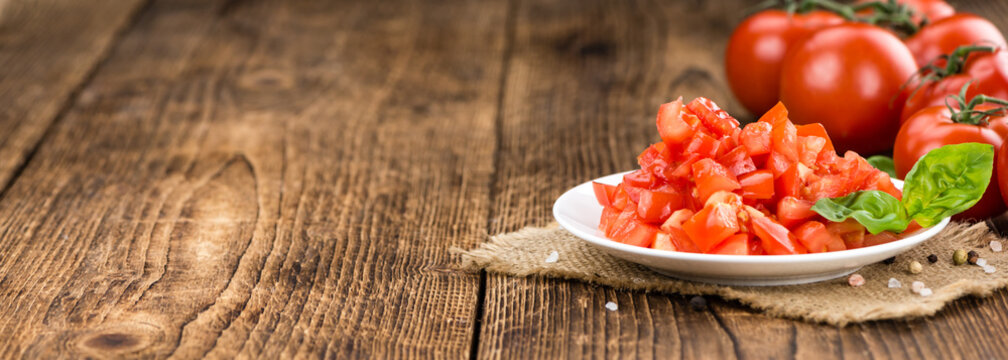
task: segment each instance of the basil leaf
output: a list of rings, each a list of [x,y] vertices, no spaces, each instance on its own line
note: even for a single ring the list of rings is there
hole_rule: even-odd
[[[852,217],[867,228],[873,235],[884,231],[901,232],[905,230],[909,224],[909,219],[899,199],[881,191],[873,190],[871,191],[857,191],[843,197],[835,198],[823,198],[818,200],[811,209],[830,221],[841,222]]]
[[[888,174],[892,178],[896,178],[894,163],[892,158],[882,155],[876,155],[870,157],[866,159],[868,163],[877,169],[882,171]]]
[[[982,197],[991,179],[993,168],[994,149],[990,144],[970,143],[948,145],[932,150],[920,159],[906,176],[902,201],[907,214],[922,226],[927,227],[935,225],[943,219],[969,209]]]

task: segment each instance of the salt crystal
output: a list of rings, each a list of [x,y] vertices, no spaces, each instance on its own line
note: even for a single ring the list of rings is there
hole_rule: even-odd
[[[848,281],[849,285],[853,287],[857,287],[862,286],[865,282],[865,280],[862,275],[858,274],[853,274],[849,277]]]
[[[606,309],[611,310],[609,311],[614,311],[618,310],[618,306],[615,302],[611,302],[611,301],[605,304]]]
[[[982,267],[985,273],[989,273],[987,274],[993,273],[997,270],[996,269],[994,266],[990,265],[984,265]]]
[[[996,240],[992,241],[989,243],[991,250],[995,252],[1001,252],[1003,249],[1003,245],[1000,241]]]
[[[919,293],[920,295],[925,297],[929,296],[933,294],[932,290],[929,288],[923,288]]]
[[[888,282],[888,287],[891,288],[901,288],[901,284],[898,280],[894,278],[890,278]]]
[[[983,267],[988,264],[986,259],[980,258],[976,260],[976,265]]]
[[[557,251],[552,251],[545,260],[546,263],[555,263],[559,260],[559,255]]]
[[[921,293],[922,290],[926,288],[924,283],[920,281],[915,281],[912,283],[911,290],[915,293]]]

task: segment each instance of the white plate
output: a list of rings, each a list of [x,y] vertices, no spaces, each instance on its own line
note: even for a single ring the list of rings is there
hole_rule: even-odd
[[[949,217],[932,227],[919,230],[912,235],[889,243],[857,249],[823,253],[794,255],[758,256],[701,254],[659,250],[628,245],[607,239],[603,233],[597,229],[602,210],[595,198],[590,180],[566,192],[558,198],[553,207],[554,217],[563,228],[597,248],[619,258],[644,265],[660,273],[682,279],[728,285],[762,286],[800,284],[828,280],[849,274],[868,264],[878,262],[901,253],[937,234],[949,223]],[[594,180],[608,184],[618,184],[625,173],[618,173]],[[902,181],[892,180],[897,187],[902,188]]]

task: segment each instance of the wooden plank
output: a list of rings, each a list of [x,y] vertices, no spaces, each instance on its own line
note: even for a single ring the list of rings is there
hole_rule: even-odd
[[[495,119],[504,47],[505,2],[456,0],[427,4],[399,1],[368,2],[262,1],[240,2],[191,0],[153,2],[81,94],[78,102],[51,133],[0,205],[0,357],[108,356],[123,357],[315,357],[341,355],[350,357],[455,356],[470,354],[480,276],[453,270],[457,259],[446,250],[451,246],[471,247],[485,236],[496,134]]]
[[[521,1],[516,14],[516,29],[503,101],[501,150],[491,233],[510,231],[529,225],[542,225],[552,221],[550,210],[553,200],[568,188],[587,179],[633,168],[638,151],[657,139],[652,122],[658,104],[680,95],[689,98],[700,95],[712,98],[733,114],[745,113],[731,97],[723,77],[721,54],[732,26],[740,21],[747,3],[725,0],[705,2],[652,2]],[[1002,338],[1008,318],[1005,290],[987,299],[967,299],[954,304],[934,318],[923,320],[874,322],[840,329],[767,317],[735,304],[711,298],[708,311],[690,311],[687,297],[614,290],[571,281],[536,278],[514,278],[488,275],[482,331],[479,338],[480,357],[495,358],[567,357],[574,358],[736,358],[860,358],[864,357],[901,358],[1005,358]],[[1004,5],[978,1],[964,8],[1004,20]],[[607,301],[617,302],[619,310],[611,313],[603,308]]]
[[[106,1],[92,2],[68,0],[12,0],[0,2],[0,66],[4,74],[0,83],[0,139],[0,188],[4,188],[22,165],[69,98],[104,55],[118,32],[124,28],[144,1],[140,0]]]

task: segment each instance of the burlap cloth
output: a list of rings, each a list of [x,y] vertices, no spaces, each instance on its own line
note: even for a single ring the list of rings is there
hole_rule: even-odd
[[[939,234],[907,252],[897,256],[893,264],[878,263],[866,266],[856,272],[867,280],[862,287],[849,287],[847,277],[806,285],[760,287],[723,286],[679,280],[658,274],[643,266],[616,258],[596,249],[555,225],[544,228],[526,228],[516,232],[494,236],[476,249],[461,252],[463,267],[517,276],[537,275],[585,281],[625,289],[696,295],[714,295],[737,301],[770,315],[843,326],[847,324],[872,320],[931,316],[950,302],[967,295],[985,296],[1000,288],[1008,286],[1008,251],[993,252],[988,245],[990,241],[1000,239],[983,224],[953,223]],[[957,266],[952,264],[952,254],[956,248],[975,251],[998,270],[990,275],[979,266],[969,264]],[[932,296],[923,297],[910,291],[912,281],[921,281],[934,292]],[[908,264],[915,260],[923,264],[923,272],[915,275],[908,271]],[[897,278],[902,284],[902,288],[888,288],[889,278]],[[559,259],[552,264],[545,261],[553,250],[559,253]],[[940,261],[932,264],[925,258],[930,254],[936,254]]]

